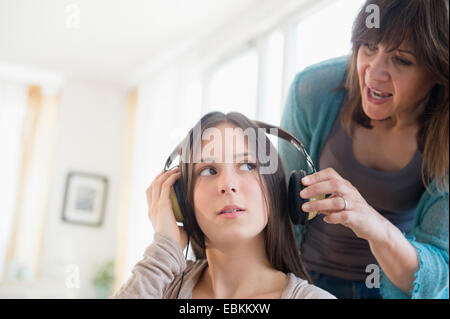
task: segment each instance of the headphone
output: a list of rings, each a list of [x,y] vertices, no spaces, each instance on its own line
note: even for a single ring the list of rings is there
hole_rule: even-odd
[[[325,195],[318,196],[310,199],[303,199],[298,195],[305,187],[300,180],[308,174],[305,170],[295,170],[290,173],[288,188],[288,206],[290,219],[294,225],[305,225],[306,221],[310,220],[316,216],[318,212],[305,212],[301,209],[302,205],[306,202],[325,198]],[[300,152],[305,156],[307,166],[311,169],[311,174],[316,173],[316,169],[302,142],[301,142],[287,131],[277,126],[275,126],[262,122],[253,120],[252,122],[259,128],[265,129],[265,132],[283,139],[295,147]],[[176,221],[181,223],[184,221],[185,201],[186,197],[180,180],[179,178],[174,184],[170,193],[170,198]],[[168,158],[164,167],[164,171],[168,171],[170,165],[178,155],[180,150],[186,139],[191,137],[192,129],[187,137],[177,145]],[[278,129],[278,135],[272,134],[269,129]]]

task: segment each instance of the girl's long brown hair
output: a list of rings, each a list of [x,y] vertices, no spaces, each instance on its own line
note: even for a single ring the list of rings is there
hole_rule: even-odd
[[[366,42],[374,44],[382,43],[392,50],[397,49],[404,40],[411,41],[419,63],[425,67],[434,77],[437,83],[429,92],[427,102],[423,112],[418,117],[420,127],[417,137],[417,144],[423,155],[422,174],[423,183],[428,188],[432,180],[436,181],[437,189],[441,192],[448,191],[449,147],[449,101],[448,97],[449,85],[449,17],[448,0],[368,0],[361,9],[353,25],[352,40],[352,55],[347,71],[347,80],[341,87],[346,89],[345,107],[343,111],[342,124],[350,135],[355,124],[371,129],[370,120],[363,111],[361,103],[361,96],[357,70],[357,56],[360,46]],[[376,4],[380,10],[380,28],[367,28],[366,21],[368,14],[365,9],[368,4]]]
[[[268,213],[268,223],[264,231],[265,249],[268,260],[274,268],[285,273],[291,273],[312,283],[304,266],[295,239],[293,225],[290,220],[287,203],[288,199],[286,182],[281,161],[275,148],[264,133],[262,139],[256,138],[257,155],[259,148],[270,150],[270,154],[275,154],[278,161],[278,168],[273,174],[258,174],[259,179],[263,192]],[[205,249],[205,237],[196,220],[194,211],[193,192],[195,184],[193,151],[201,141],[201,137],[206,129],[218,126],[223,123],[228,123],[244,130],[251,128],[258,132],[256,124],[241,113],[233,112],[226,114],[219,112],[212,112],[204,115],[190,132],[183,147],[190,151],[180,157],[180,167],[182,186],[186,197],[185,199],[184,226],[191,240],[194,251],[197,258],[206,258]],[[259,162],[257,161],[255,170],[259,169]]]

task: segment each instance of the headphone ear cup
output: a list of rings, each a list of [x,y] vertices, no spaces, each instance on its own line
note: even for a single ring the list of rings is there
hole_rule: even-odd
[[[289,180],[288,193],[288,199],[289,213],[292,223],[298,225],[304,225],[308,217],[308,213],[304,212],[301,207],[307,200],[300,198],[299,194],[305,187],[300,180],[307,175],[303,169],[298,171],[293,171],[291,175]]]
[[[183,222],[184,220],[185,202],[185,196],[180,179],[178,179],[174,184],[170,193],[170,197],[172,205],[172,208],[177,222]]]

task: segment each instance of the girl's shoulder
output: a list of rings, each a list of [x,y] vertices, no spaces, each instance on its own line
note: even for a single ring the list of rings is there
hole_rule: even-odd
[[[190,260],[189,258],[186,262],[186,267],[183,273],[179,274],[174,278],[172,282],[168,288],[165,292],[163,298],[174,298],[178,295],[178,291],[181,285],[181,290],[178,298],[187,299],[191,298],[192,291],[208,264],[206,259]]]
[[[306,280],[298,277],[292,273],[288,273],[288,282],[286,287],[282,295],[282,299],[336,299],[336,297],[324,290],[310,283]]]

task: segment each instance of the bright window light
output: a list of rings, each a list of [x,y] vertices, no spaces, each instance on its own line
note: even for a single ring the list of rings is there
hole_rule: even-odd
[[[205,84],[208,89],[205,104],[204,113],[212,111],[220,111],[225,113],[235,111],[242,113],[250,118],[254,118],[256,114],[257,82],[258,70],[258,56],[256,50],[252,49],[245,52],[220,66],[212,75],[209,83]]]
[[[352,25],[360,9],[365,1],[363,0],[339,0],[333,2],[321,10],[312,14],[300,22],[297,29],[297,70],[301,70],[308,66],[331,58],[345,55],[351,53],[351,37]]]
[[[0,206],[0,282],[4,272],[6,254],[10,238],[14,217],[21,160],[22,142],[21,140],[26,108],[27,89],[25,85],[13,84],[0,81],[0,149],[2,154],[0,157],[0,191],[1,197]]]
[[[282,31],[275,31],[268,36],[267,41],[267,46],[265,46],[266,56],[264,63],[266,63],[264,77],[265,78],[260,80],[264,83],[262,92],[261,93],[261,101],[260,105],[261,109],[260,114],[260,119],[271,124],[279,125],[281,116],[281,111],[283,106],[282,95],[283,73],[283,60],[284,38]]]

